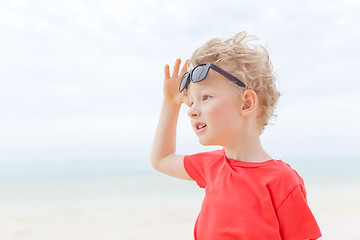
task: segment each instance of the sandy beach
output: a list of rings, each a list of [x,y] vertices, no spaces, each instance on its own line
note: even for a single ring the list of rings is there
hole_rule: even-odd
[[[330,185],[325,184],[317,185],[308,188],[308,201],[319,224],[322,231],[323,236],[321,239],[333,240],[340,239],[349,239],[353,240],[360,239],[360,232],[359,228],[360,220],[359,221],[360,213],[360,184],[357,180],[353,182],[344,182],[340,184]]]
[[[193,222],[196,216],[196,204],[175,204],[179,206],[175,207],[170,204],[156,203],[139,203],[119,204],[115,203],[91,204],[86,204],[82,203],[64,206],[55,204],[51,205],[26,206],[10,208],[1,208],[0,235],[0,239],[17,240],[23,239],[30,240],[66,239],[73,240],[83,239],[92,240],[106,239],[110,240],[121,239],[180,239],[192,239],[192,234]]]
[[[1,214],[0,219],[0,239],[7,240],[40,240],[57,239],[92,240],[105,239],[109,240],[130,239],[155,239],[159,240],[164,239],[192,239],[193,225],[200,207],[201,197],[197,198],[194,197],[181,200],[173,198],[162,200],[140,199],[129,201],[106,200],[98,201],[85,200],[71,203],[48,202],[44,203],[40,201],[36,203],[16,205],[1,205],[0,210]]]

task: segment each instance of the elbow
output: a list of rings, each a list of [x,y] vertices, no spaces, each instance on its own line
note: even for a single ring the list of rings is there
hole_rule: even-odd
[[[150,159],[151,166],[156,170],[159,170],[159,164],[160,160],[154,156],[151,156]]]
[[[155,160],[151,158],[150,160],[151,166],[155,169],[156,169],[156,165],[157,165]]]
[[[164,168],[166,168],[168,160],[167,162],[167,160],[169,155],[165,156],[157,155],[152,155],[150,158],[150,160],[152,167],[156,170],[160,172],[164,172]]]
[[[151,164],[153,168],[154,169],[160,172],[163,172],[161,171],[162,167],[161,169],[161,164],[157,161],[151,161]]]

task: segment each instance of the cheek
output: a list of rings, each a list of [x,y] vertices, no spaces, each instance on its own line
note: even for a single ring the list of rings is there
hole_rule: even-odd
[[[216,122],[213,122],[220,126],[221,127],[225,127],[230,124],[231,124],[236,121],[237,118],[239,118],[239,112],[235,106],[231,105],[217,104],[219,105],[215,106],[208,111],[208,116]]]

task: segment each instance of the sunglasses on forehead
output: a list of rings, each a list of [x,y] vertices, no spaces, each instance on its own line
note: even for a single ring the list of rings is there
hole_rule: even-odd
[[[187,87],[190,82],[196,83],[201,81],[205,79],[208,73],[210,68],[217,72],[236,84],[241,87],[245,87],[245,84],[235,77],[229,73],[217,66],[211,63],[203,63],[198,65],[194,68],[184,74],[181,80],[179,87],[179,92],[181,92]]]

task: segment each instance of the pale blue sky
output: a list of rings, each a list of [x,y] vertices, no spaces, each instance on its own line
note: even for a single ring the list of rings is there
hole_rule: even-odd
[[[0,160],[47,160],[148,158],[162,100],[163,66],[167,63],[172,64],[176,58],[189,58],[194,50],[210,38],[216,37],[227,38],[242,30],[256,35],[267,45],[274,68],[279,80],[279,87],[283,95],[280,100],[276,124],[266,129],[263,138],[265,148],[275,156],[283,158],[295,156],[359,156],[360,136],[359,118],[360,62],[359,1],[235,1],[186,1],[136,0],[122,1],[108,0],[96,1],[74,0],[45,1],[7,0],[0,2],[0,86]],[[197,143],[196,137],[192,132],[184,106],[179,125],[178,152],[189,153],[206,150]]]

